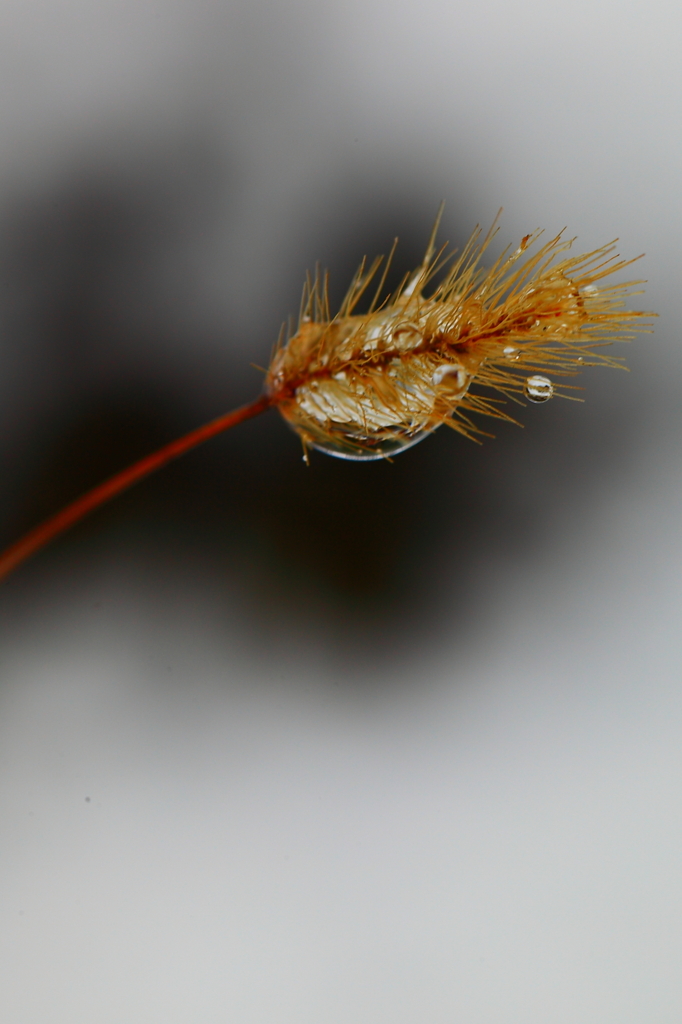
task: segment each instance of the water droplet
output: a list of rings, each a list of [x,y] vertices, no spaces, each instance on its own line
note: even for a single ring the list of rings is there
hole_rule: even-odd
[[[432,381],[435,386],[440,385],[446,377],[456,376],[456,386],[461,389],[466,387],[468,380],[466,372],[460,364],[444,364],[436,368],[432,375]]]
[[[592,296],[598,293],[598,288],[594,285],[586,285],[581,290],[583,295]]]
[[[553,396],[554,390],[552,383],[548,378],[540,375],[534,375],[527,378],[524,384],[524,392],[526,397],[532,402],[540,404],[546,402]]]
[[[519,360],[519,350],[515,346],[507,345],[503,350],[503,354],[508,360],[515,361]]]

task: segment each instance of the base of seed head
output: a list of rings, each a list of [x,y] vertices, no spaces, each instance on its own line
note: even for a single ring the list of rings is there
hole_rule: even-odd
[[[571,397],[562,381],[590,365],[624,366],[602,350],[613,341],[629,340],[646,312],[623,310],[623,300],[638,281],[597,287],[597,283],[631,264],[614,256],[615,243],[578,257],[565,257],[572,244],[560,235],[536,247],[541,231],[525,236],[515,251],[506,250],[486,271],[479,263],[496,232],[495,225],[484,239],[478,228],[459,256],[435,248],[440,211],[422,263],[391,295],[382,294],[393,248],[366,312],[356,311],[383,263],[380,257],[369,266],[363,261],[336,316],[330,315],[326,277],[319,274],[306,282],[297,329],[276,350],[266,380],[266,391],[305,445],[338,457],[357,460],[386,458],[407,449],[444,424],[474,439],[485,433],[474,418],[478,414],[515,422],[503,406],[507,401],[543,403],[553,396]],[[538,371],[550,371],[553,380]]]

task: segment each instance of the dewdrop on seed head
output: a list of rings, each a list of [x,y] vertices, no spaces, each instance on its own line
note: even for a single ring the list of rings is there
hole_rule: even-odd
[[[524,394],[527,399],[534,403],[539,404],[546,402],[553,396],[554,390],[552,382],[546,377],[539,375],[534,375],[527,378],[524,384]]]
[[[614,243],[582,256],[554,260],[572,246],[561,234],[529,253],[542,232],[526,235],[510,256],[507,249],[486,271],[478,263],[496,233],[495,225],[483,240],[478,228],[458,257],[434,246],[441,208],[422,265],[391,295],[381,296],[395,244],[366,313],[355,312],[383,261],[379,257],[368,268],[363,260],[337,315],[330,316],[326,277],[319,274],[306,282],[297,330],[276,350],[266,380],[266,392],[305,445],[345,459],[368,460],[394,455],[417,443],[443,423],[471,438],[484,433],[471,417],[471,413],[514,421],[502,407],[506,400],[543,403],[555,394],[568,398],[548,378],[534,371],[549,370],[554,378],[571,377],[586,365],[604,365],[623,368],[621,361],[601,351],[613,341],[629,340],[640,318],[651,314],[623,310],[623,302],[634,282],[597,288],[595,283],[632,263],[613,256]],[[443,270],[442,280],[434,285],[434,278]]]

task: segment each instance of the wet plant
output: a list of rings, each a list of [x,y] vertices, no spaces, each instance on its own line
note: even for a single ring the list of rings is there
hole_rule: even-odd
[[[509,410],[510,404],[543,403],[556,396],[580,401],[569,380],[587,366],[625,368],[622,359],[605,350],[614,342],[631,340],[653,314],[626,308],[625,301],[643,281],[611,283],[610,278],[636,261],[621,259],[615,252],[616,241],[584,255],[569,256],[573,241],[561,233],[541,244],[541,230],[523,237],[517,249],[505,251],[486,269],[481,261],[497,231],[495,224],[485,237],[478,227],[460,254],[436,246],[441,207],[421,265],[388,294],[384,289],[397,239],[388,257],[361,264],[337,313],[330,311],[326,274],[318,272],[306,281],[298,319],[282,332],[265,376],[263,392],[255,401],[205,424],[119,472],[54,515],[0,554],[0,579],[87,514],[165,464],[212,437],[271,408],[276,408],[300,438],[306,463],[311,447],[347,460],[389,459],[445,425],[476,441],[491,434],[483,428],[489,418],[518,422]]]

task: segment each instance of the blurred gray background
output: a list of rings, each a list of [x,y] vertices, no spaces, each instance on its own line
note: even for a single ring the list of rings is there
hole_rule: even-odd
[[[337,300],[362,254],[384,252],[401,236],[396,277],[420,257],[440,199],[447,202],[441,237],[458,246],[503,205],[501,244],[541,226],[578,235],[578,252],[619,237],[622,255],[648,254],[635,273],[650,280],[639,307],[658,310],[656,329],[625,351],[631,373],[587,372],[583,405],[558,401],[523,412],[524,430],[502,425],[481,448],[444,430],[388,464],[351,464],[316,454],[307,470],[296,438],[274,412],[240,427],[146,481],[35,558],[0,587],[0,1018],[12,1024],[221,1024],[228,1021],[287,1024],[577,1024],[677,1024],[682,1016],[682,751],[680,346],[682,14],[666,0],[561,4],[366,0],[216,2],[207,0],[2,0],[0,7],[0,482],[3,545],[126,462],[256,394],[282,320],[297,309],[304,272],[318,261],[330,268]]]

